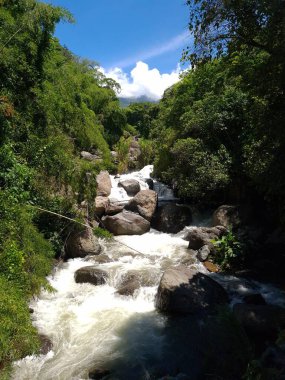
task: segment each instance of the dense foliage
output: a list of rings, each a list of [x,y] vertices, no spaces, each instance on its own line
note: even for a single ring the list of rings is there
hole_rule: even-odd
[[[152,121],[151,138],[158,142],[157,146],[155,166],[157,175],[172,184],[182,196],[200,202],[241,202],[253,196],[262,199],[270,206],[276,220],[284,222],[285,200],[285,169],[284,165],[285,143],[284,123],[285,117],[285,6],[283,1],[216,1],[189,0],[190,20],[189,28],[194,34],[195,46],[185,51],[184,58],[192,63],[192,68],[185,72],[180,82],[166,91],[160,104],[158,116]]]
[[[59,43],[53,35],[56,24],[60,21],[73,22],[72,16],[65,10],[33,0],[2,0],[0,10],[0,217],[0,302],[1,306],[0,337],[0,377],[5,374],[10,362],[37,351],[39,344],[37,334],[31,324],[27,302],[30,297],[39,293],[41,287],[49,288],[45,277],[50,273],[53,257],[60,255],[70,222],[38,211],[37,206],[72,217],[87,217],[80,212],[80,205],[83,200],[88,202],[91,211],[96,193],[95,176],[102,168],[112,170],[116,169],[111,158],[110,149],[121,137],[127,121],[125,113],[120,107],[115,91],[119,86],[112,80],[104,77],[96,63],[79,59]],[[97,160],[90,162],[80,158],[80,151],[87,151],[97,156]]]
[[[0,299],[0,378],[4,375],[12,361],[34,352],[39,348],[38,338],[29,318],[28,299],[48,285],[45,279],[51,268],[53,258],[61,253],[69,223],[37,210],[37,206],[75,218],[89,217],[80,208],[83,200],[91,212],[96,194],[95,176],[102,169],[122,172],[138,165],[155,164],[155,175],[173,186],[179,195],[195,203],[214,204],[249,201],[258,198],[271,207],[273,220],[285,226],[285,4],[283,0],[242,1],[228,0],[186,0],[190,17],[189,29],[194,34],[194,47],[184,51],[184,58],[192,67],[182,74],[181,81],[167,90],[159,104],[135,103],[122,109],[116,96],[117,84],[103,75],[96,63],[76,57],[53,36],[56,24],[60,21],[73,22],[72,16],[66,10],[34,0],[0,0]],[[234,237],[230,234],[218,243],[220,264],[227,266],[230,261],[236,261],[239,248]],[[130,161],[129,151],[135,136],[140,138],[140,155],[136,163]],[[97,159],[90,161],[79,158],[82,151],[91,152]],[[112,149],[116,150],[118,168],[111,155]]]

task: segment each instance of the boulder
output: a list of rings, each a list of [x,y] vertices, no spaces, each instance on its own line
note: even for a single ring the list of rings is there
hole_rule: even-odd
[[[285,327],[285,309],[278,306],[268,305],[264,305],[244,304],[241,303],[234,305],[233,312],[235,316],[238,321],[245,329],[248,334],[252,336],[262,336],[263,339],[269,338],[275,339],[277,336],[279,330]]]
[[[118,294],[127,296],[132,295],[134,294],[135,290],[140,288],[140,283],[136,276],[134,275],[130,275],[126,277],[122,282],[116,293]]]
[[[157,203],[157,194],[155,191],[151,190],[143,190],[139,192],[129,201],[129,202],[125,207],[125,209],[135,212],[139,213],[142,217],[149,221],[150,221],[153,216],[156,209]]]
[[[39,338],[41,346],[40,349],[40,353],[41,355],[45,355],[50,351],[53,349],[53,344],[51,340],[45,335],[40,333]]]
[[[88,255],[98,255],[101,251],[101,247],[99,243],[98,238],[94,236],[91,228],[86,228],[82,231],[73,231],[67,240],[65,247],[65,259],[75,258],[79,257],[80,258],[86,257]]]
[[[140,190],[140,186],[139,182],[133,179],[126,179],[128,180],[123,180],[118,183],[118,187],[123,187],[125,191],[126,191],[129,196],[135,196]]]
[[[212,309],[217,305],[226,304],[228,301],[228,297],[223,287],[211,278],[206,275],[182,265],[175,267],[171,267],[165,271],[161,279],[156,297],[156,306],[158,310],[165,312],[176,314],[185,314],[198,312]]]
[[[117,214],[123,210],[124,209],[124,205],[122,203],[116,202],[110,202],[108,205],[107,209],[106,207],[106,214],[109,215],[113,215]]]
[[[239,226],[240,222],[240,217],[238,207],[233,205],[222,205],[216,210],[215,211],[212,218],[212,225],[215,226],[223,226],[227,228],[231,227],[235,228]]]
[[[212,273],[216,273],[219,272],[219,267],[215,264],[209,261],[204,261],[206,262],[203,262],[204,267],[210,272]]]
[[[156,212],[152,220],[152,226],[159,231],[167,233],[177,233],[190,224],[192,220],[191,210],[186,206],[180,205],[173,203],[169,203],[159,207]]]
[[[153,179],[149,178],[148,178],[146,179],[145,180],[145,181],[149,187],[150,190],[154,190],[154,183]]]
[[[141,235],[149,231],[150,227],[150,222],[145,219],[139,215],[129,211],[123,210],[122,212],[113,216],[106,216],[102,218],[103,224],[109,231],[115,235]]]
[[[100,269],[99,269],[95,266],[87,266],[81,268],[76,271],[74,275],[75,281],[77,283],[89,283],[95,285],[101,285],[106,283],[106,279],[108,278],[108,273]]]
[[[101,380],[105,378],[110,375],[111,372],[109,370],[103,369],[92,369],[94,370],[90,370],[88,375],[89,379],[96,380]]]
[[[204,246],[207,245],[210,249],[210,251],[213,251],[214,249],[213,243],[210,241],[217,238],[219,238],[224,235],[227,231],[226,227],[221,226],[217,226],[215,227],[210,227],[212,228],[204,227],[199,227],[191,228],[187,234],[184,239],[188,241],[189,241],[189,248],[191,249],[198,250]]]
[[[92,256],[87,256],[84,261],[97,262],[95,263],[102,264],[109,263],[113,261],[110,257],[104,254],[98,254],[100,255]]]
[[[243,302],[247,304],[262,305],[266,305],[266,302],[263,296],[259,293],[252,293],[254,294],[249,294],[244,296],[243,298]]]
[[[198,250],[197,255],[198,260],[202,262],[206,261],[208,257],[210,254],[210,249],[208,245],[205,245],[203,246]]]
[[[101,216],[104,214],[110,203],[109,198],[104,196],[97,196],[95,199],[95,208],[94,210],[96,215]]]
[[[101,196],[108,197],[111,193],[112,184],[111,183],[111,179],[109,174],[108,171],[102,171],[96,176],[97,190],[97,196]]]
[[[83,150],[80,154],[81,158],[88,161],[95,162],[95,161],[98,162],[102,161],[102,157],[98,155],[92,154],[88,152],[84,151]]]

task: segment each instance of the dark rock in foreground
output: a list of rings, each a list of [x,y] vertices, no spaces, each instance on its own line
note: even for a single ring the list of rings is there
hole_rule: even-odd
[[[156,299],[156,306],[158,310],[165,312],[177,314],[184,314],[193,313],[205,310],[213,309],[217,305],[226,304],[228,301],[228,297],[226,292],[222,286],[208,276],[187,267],[180,265],[181,266],[169,268],[163,275],[160,282]]]
[[[261,336],[265,339],[268,338],[275,339],[279,330],[285,327],[285,309],[277,306],[269,305],[240,304],[242,303],[234,305],[233,312],[235,316],[239,322],[245,329],[248,334],[252,336]]]
[[[124,211],[113,216],[106,216],[102,218],[103,224],[109,231],[115,235],[141,235],[149,231],[150,227],[150,222],[145,219],[139,215],[129,211],[123,210]]]
[[[101,285],[105,284],[108,277],[108,273],[93,266],[88,266],[80,268],[76,271],[74,275],[75,281],[77,283],[89,283],[95,285]]]
[[[96,369],[89,371],[88,375],[90,379],[95,380],[99,380],[103,379],[107,376],[110,375],[110,371],[109,370],[101,369]]]
[[[159,207],[153,218],[152,222],[152,226],[159,231],[167,233],[177,233],[183,229],[184,227],[189,225],[192,221],[192,217],[190,209],[186,206],[180,205],[173,203],[169,203]]]
[[[262,295],[258,293],[253,293],[255,294],[249,294],[244,296],[243,299],[244,303],[248,304],[257,305],[266,305],[266,302]]]

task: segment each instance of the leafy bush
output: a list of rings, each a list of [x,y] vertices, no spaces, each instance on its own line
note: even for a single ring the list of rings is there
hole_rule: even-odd
[[[164,171],[160,172],[160,177],[167,182],[173,184],[176,188],[180,196],[189,198],[196,201],[209,200],[214,196],[216,192],[221,190],[229,183],[229,174],[230,158],[224,146],[220,146],[218,150],[214,152],[209,151],[203,142],[199,139],[188,138],[179,140],[173,145],[169,159],[165,162],[170,162],[170,166],[166,167],[163,162],[162,164],[156,162],[156,166],[164,167]],[[165,159],[163,154],[160,159]]]
[[[238,239],[231,229],[225,235],[217,239],[212,241],[214,245],[215,249],[215,253],[213,257],[215,263],[216,263],[224,270],[233,268],[237,266],[241,266],[244,259],[244,246]]]
[[[118,154],[118,173],[122,173],[127,171],[128,170],[129,160],[129,150],[132,139],[131,137],[125,138],[127,137],[122,136],[116,145],[115,148]]]
[[[155,148],[153,142],[150,140],[143,139],[139,139],[139,143],[141,152],[140,156],[138,157],[138,161],[139,165],[141,168],[147,165],[153,164],[154,160],[155,152]]]

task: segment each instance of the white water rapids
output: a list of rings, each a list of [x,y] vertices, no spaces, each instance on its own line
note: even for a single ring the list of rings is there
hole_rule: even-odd
[[[32,301],[30,305],[34,310],[32,316],[34,324],[40,333],[48,336],[53,344],[53,349],[47,355],[29,356],[14,364],[13,380],[71,380],[88,379],[88,373],[92,368],[107,369],[116,374],[105,378],[122,380],[135,379],[150,379],[149,370],[165,361],[163,355],[167,342],[164,329],[168,319],[155,311],[154,300],[160,278],[166,267],[182,263],[195,266],[200,270],[207,272],[195,257],[191,257],[187,248],[188,242],[182,239],[185,231],[175,235],[165,234],[152,230],[141,236],[124,236],[116,237],[116,241],[102,242],[104,254],[108,255],[112,262],[98,264],[98,268],[108,271],[109,279],[105,285],[96,286],[89,284],[76,284],[74,280],[74,272],[83,266],[96,265],[96,260],[74,259],[60,265],[49,278],[49,282],[56,291],[52,293],[43,292],[39,298]],[[233,277],[223,278],[216,276],[232,295],[232,299],[257,290],[263,294],[269,303],[284,304],[284,295],[272,287],[239,280]],[[141,286],[133,296],[123,296],[116,294],[116,290],[126,274],[135,274],[140,280]],[[149,177],[152,168],[148,166],[141,171],[125,176],[139,180],[142,189],[149,188],[144,180]],[[122,188],[117,188],[117,180],[113,178],[113,189],[110,198],[126,202],[128,197]],[[138,250],[141,254],[126,247],[119,242]]]

